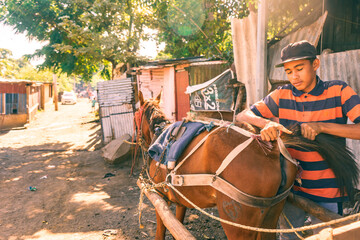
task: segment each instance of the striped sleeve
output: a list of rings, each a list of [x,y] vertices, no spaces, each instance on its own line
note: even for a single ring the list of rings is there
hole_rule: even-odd
[[[344,84],[344,85],[341,92],[341,100],[343,112],[352,122],[356,123],[360,123],[360,98],[352,88],[345,83]]]
[[[279,104],[278,106],[279,100],[279,89],[273,91],[262,100],[252,105],[250,108],[255,115],[265,118],[269,118],[278,117],[279,115]]]

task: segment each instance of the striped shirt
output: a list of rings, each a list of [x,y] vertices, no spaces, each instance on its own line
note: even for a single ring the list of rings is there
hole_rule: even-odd
[[[342,81],[322,81],[317,76],[317,84],[313,90],[307,93],[298,90],[290,84],[285,85],[272,92],[262,100],[249,107],[256,115],[265,118],[278,117],[280,123],[286,127],[296,123],[318,122],[346,124],[348,119],[355,123],[360,123],[360,98],[351,87]],[[293,158],[298,160],[303,170],[301,174],[302,184],[295,182],[293,189],[294,193],[318,202],[338,202],[342,201],[337,183],[333,172],[329,167],[326,161],[316,152],[304,151],[303,149],[289,148],[288,149]],[[343,143],[345,147],[345,138],[343,138]]]

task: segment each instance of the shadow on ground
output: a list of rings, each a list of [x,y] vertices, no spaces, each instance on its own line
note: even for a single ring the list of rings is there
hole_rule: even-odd
[[[99,151],[69,150],[73,146],[68,143],[46,144],[14,149],[10,148],[0,148],[0,185],[2,192],[0,199],[2,206],[0,213],[0,239],[31,239],[42,234],[69,233],[89,233],[101,231],[108,229],[120,229],[117,234],[120,239],[133,239],[134,235],[141,235],[136,226],[137,203],[139,198],[139,192],[136,186],[136,178],[129,178],[130,162],[116,166],[106,165]],[[104,178],[106,173],[111,173],[116,176]],[[129,221],[133,221],[131,230],[129,228]],[[89,145],[96,141],[95,137]],[[88,239],[103,239],[98,237]]]

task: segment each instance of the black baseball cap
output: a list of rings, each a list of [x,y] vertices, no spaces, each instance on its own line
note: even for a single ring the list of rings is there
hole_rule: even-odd
[[[316,49],[312,44],[305,40],[304,40],[297,42],[288,44],[287,46],[282,49],[281,54],[281,58],[282,62],[274,66],[277,67],[282,67],[285,63],[298,60],[305,59],[312,59],[316,58]]]

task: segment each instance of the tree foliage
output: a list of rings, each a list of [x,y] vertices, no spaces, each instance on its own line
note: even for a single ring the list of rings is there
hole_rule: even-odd
[[[14,78],[17,74],[21,68],[29,64],[29,62],[25,59],[27,58],[14,59],[12,58],[12,54],[11,50],[3,48],[0,48],[0,77],[5,78]]]
[[[0,48],[0,59],[7,59],[11,57],[13,55],[11,50],[6,49],[4,48]]]
[[[12,56],[11,51],[7,49],[0,48],[0,77],[8,79],[18,79],[35,81],[44,82],[53,82],[53,72],[48,70],[40,70],[40,71],[30,64],[27,58],[23,57],[19,59],[13,59]],[[57,82],[59,86],[59,91],[71,91],[73,87],[73,78],[71,79],[65,74],[59,74]]]
[[[317,19],[321,15],[322,0],[299,0],[295,1],[283,0],[268,0],[267,5],[268,3],[267,35],[267,39],[270,41],[275,42],[281,39],[281,38],[303,26],[311,23]]]
[[[150,38],[146,33],[146,28],[158,30],[156,39],[158,43],[165,42],[165,49],[158,54],[159,58],[176,58],[202,56],[227,60],[233,63],[233,47],[231,31],[231,18],[242,18],[249,15],[249,4],[256,6],[258,0],[130,0],[2,0],[0,4],[0,20],[14,27],[17,31],[26,33],[28,37],[47,42],[48,43],[32,56],[46,56],[40,69],[49,69],[68,74],[80,75],[85,81],[89,81],[95,74],[100,74],[105,78],[109,79],[117,65],[122,64],[122,71],[129,65],[133,65],[142,60],[138,53],[141,41]],[[277,0],[269,0],[268,39],[274,38],[279,31],[302,9],[320,0],[301,0],[297,1]],[[298,23],[294,20],[284,33],[296,28]],[[1,55],[10,54],[2,51]]]
[[[205,0],[201,1],[193,0],[155,0],[150,2],[154,10],[154,26],[159,30],[158,41],[167,43],[165,49],[163,50],[164,54],[169,54],[175,58],[197,56],[201,55],[206,57],[223,59],[233,62],[233,53],[231,31],[231,18],[242,18],[248,16],[249,12],[248,7],[250,0],[234,1],[236,0]]]
[[[110,77],[109,64],[114,69],[118,63],[135,63],[138,59],[137,53],[141,39],[146,38],[143,29],[150,19],[151,14],[141,0],[128,0],[124,1],[106,0],[27,0],[20,1],[15,0],[7,0],[3,2],[5,9],[2,15],[2,19],[7,24],[15,27],[18,32],[25,32],[29,38],[34,38],[41,41],[48,41],[48,44],[36,52],[35,56],[45,56],[45,60],[41,67],[70,74],[82,75],[83,79],[89,81],[95,73],[100,72],[106,77]]]

